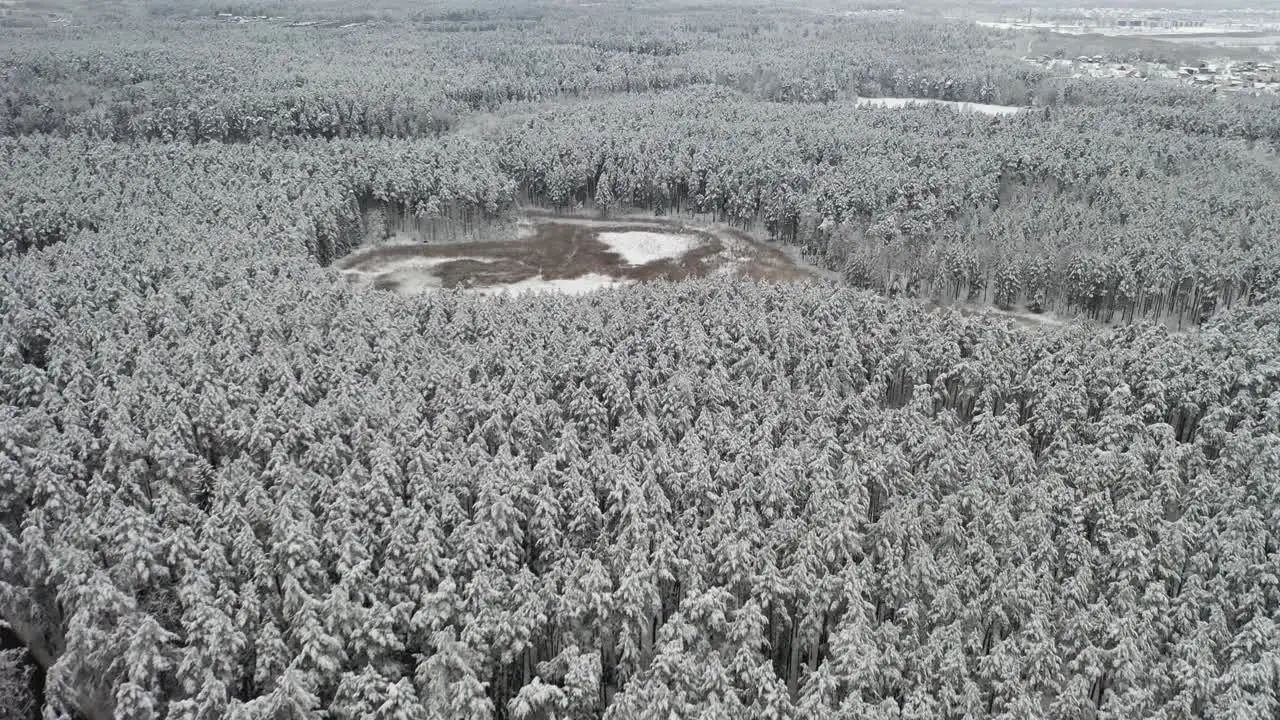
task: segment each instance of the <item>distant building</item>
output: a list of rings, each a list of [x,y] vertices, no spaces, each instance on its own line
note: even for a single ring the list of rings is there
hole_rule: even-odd
[[[1196,21],[1168,19],[1158,16],[1151,16],[1143,18],[1120,18],[1115,20],[1115,26],[1120,28],[1133,29],[1185,28],[1203,27],[1204,21]]]

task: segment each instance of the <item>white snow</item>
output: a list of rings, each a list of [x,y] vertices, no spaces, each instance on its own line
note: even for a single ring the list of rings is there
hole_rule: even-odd
[[[413,269],[392,274],[391,279],[396,282],[396,291],[403,295],[415,295],[431,290],[439,289],[442,285],[440,279],[428,270],[421,270]]]
[[[537,234],[537,226],[527,218],[520,218],[516,223],[516,239],[523,240],[533,237]]]
[[[504,294],[517,295],[529,292],[547,292],[574,295],[584,294],[597,290],[627,284],[627,281],[605,275],[590,273],[579,277],[560,279],[531,278],[512,284],[471,288],[472,292],[487,295]]]
[[[855,101],[856,105],[890,108],[902,108],[910,105],[921,104],[940,104],[950,106],[961,112],[974,112],[991,115],[1012,115],[1026,109],[1018,106],[1011,106],[921,98],[858,97]]]
[[[466,260],[481,262],[494,262],[494,258],[466,256],[440,257],[416,256],[386,260],[372,269],[346,268],[339,271],[350,282],[363,286],[370,286],[380,281],[393,283],[397,292],[403,295],[413,295],[442,287],[442,280],[435,274],[434,267],[447,263]]]
[[[468,260],[480,262],[493,262],[495,258],[463,256],[443,257],[414,256],[402,258],[389,259],[381,261],[376,270],[364,270],[359,268],[357,260],[356,266],[341,270],[344,274],[376,277],[382,275],[404,270],[426,270],[435,266],[451,262]]]
[[[719,255],[725,260],[713,273],[718,276],[735,274],[751,259],[754,254],[747,243],[730,233],[717,233],[723,248]]]
[[[681,257],[686,253],[700,245],[702,241],[697,237],[692,235],[639,231],[626,231],[624,232],[602,232],[597,235],[598,239],[621,257],[626,264],[637,266],[664,259]]]

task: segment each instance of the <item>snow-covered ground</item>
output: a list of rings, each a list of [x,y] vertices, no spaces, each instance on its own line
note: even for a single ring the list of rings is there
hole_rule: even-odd
[[[627,231],[623,232],[600,232],[596,238],[621,257],[626,264],[637,266],[664,259],[676,259],[700,245],[702,241],[696,236],[684,234],[665,233],[644,231]]]
[[[537,226],[527,218],[521,218],[515,223],[516,235],[516,239],[525,240],[535,236],[537,233]]]
[[[432,269],[443,264],[463,260],[470,260],[480,262],[491,262],[492,258],[462,256],[452,257],[429,257],[415,256],[382,261],[374,267],[362,267],[358,264],[354,267],[339,269],[347,281],[362,286],[369,286],[377,284],[390,284],[403,294],[417,294],[442,287],[441,280]]]
[[[486,295],[518,295],[531,292],[546,292],[573,295],[579,295],[602,289],[629,284],[628,281],[600,274],[590,273],[575,278],[557,279],[533,278],[510,284],[471,288],[471,292]]]
[[[751,250],[749,245],[744,241],[731,234],[721,232],[718,236],[723,248],[721,255],[724,259],[724,263],[716,269],[715,275],[724,276],[736,274],[744,264],[751,260]]]
[[[440,289],[442,285],[441,279],[426,269],[414,268],[389,273],[379,278],[384,281],[393,283],[397,292],[406,295],[420,294],[427,291]]]
[[[576,278],[547,279],[542,277],[532,278],[509,284],[484,285],[460,289],[464,292],[491,296],[498,295],[518,295],[533,292],[547,292],[572,295],[578,295],[605,288],[631,284],[630,281],[594,273],[589,273]],[[377,272],[343,271],[350,281],[363,286],[369,286],[379,283],[394,287],[396,292],[403,295],[414,295],[442,289],[443,284],[440,278],[432,272],[429,265],[419,264],[398,266],[394,269]],[[484,260],[480,258],[444,258],[439,264],[456,260],[473,259]]]
[[[1026,109],[1018,106],[1011,106],[921,98],[858,97],[855,101],[857,105],[890,108],[901,108],[912,105],[925,104],[940,104],[952,107],[961,112],[974,112],[991,115],[1012,115]]]
[[[379,261],[377,268],[372,270],[363,269],[358,265],[340,270],[346,275],[375,278],[392,272],[408,270],[428,270],[436,266],[447,263],[461,261],[492,262],[494,258],[462,256],[440,257],[413,256]]]

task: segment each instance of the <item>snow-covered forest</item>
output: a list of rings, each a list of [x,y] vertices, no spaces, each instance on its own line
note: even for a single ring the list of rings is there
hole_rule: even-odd
[[[1280,705],[1280,101],[1140,80],[1058,77],[1020,57],[1053,50],[1053,39],[916,14],[747,5],[489,3],[355,9],[299,1],[146,3],[123,0],[37,22],[40,13],[0,15],[0,720],[589,719],[1277,718]],[[530,210],[591,215],[635,212],[723,225],[787,246],[838,279],[775,284],[728,277],[649,282],[579,295],[482,296],[448,289],[408,297],[344,283],[334,264],[367,241],[371,213],[429,226],[441,241],[498,232]],[[935,104],[875,108],[859,98],[919,98],[1022,107],[996,116]],[[1048,314],[1063,321],[1029,329],[977,308]]]

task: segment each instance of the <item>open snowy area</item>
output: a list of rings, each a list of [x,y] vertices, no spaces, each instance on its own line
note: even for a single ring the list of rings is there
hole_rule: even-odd
[[[665,259],[677,259],[702,243],[696,235],[664,233],[645,231],[628,231],[626,232],[602,232],[597,235],[597,239],[623,258],[626,264],[638,266]]]

